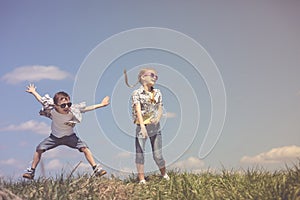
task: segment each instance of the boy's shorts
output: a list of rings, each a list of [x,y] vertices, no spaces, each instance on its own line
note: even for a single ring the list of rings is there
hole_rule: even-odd
[[[58,138],[51,134],[50,135],[50,136],[45,139],[36,147],[36,151],[41,150],[45,152],[46,151],[54,148],[61,145],[65,145],[71,148],[78,149],[80,152],[82,147],[83,149],[84,147],[88,148],[88,147],[85,142],[81,141],[81,139],[77,137],[75,133],[69,136],[65,136],[61,138]]]

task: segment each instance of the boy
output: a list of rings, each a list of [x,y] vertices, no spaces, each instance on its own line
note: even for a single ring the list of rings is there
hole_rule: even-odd
[[[74,132],[73,128],[76,124],[80,122],[82,118],[81,113],[97,109],[109,105],[109,98],[107,95],[100,104],[85,107],[85,103],[73,105],[70,101],[70,96],[64,92],[60,92],[56,93],[53,99],[46,95],[43,97],[39,95],[34,84],[28,84],[26,92],[30,93],[43,105],[43,109],[40,111],[40,115],[46,116],[52,120],[51,127],[51,132],[50,136],[43,140],[37,147],[33,157],[33,161],[31,167],[27,169],[26,173],[23,174],[23,177],[29,179],[34,179],[35,170],[41,158],[41,155],[46,151],[54,148],[60,145],[65,145],[77,149],[81,152],[83,152],[87,160],[92,167],[95,176],[101,176],[106,174],[106,171],[102,169],[100,165],[95,163],[94,159],[91,152],[85,143],[78,138]]]

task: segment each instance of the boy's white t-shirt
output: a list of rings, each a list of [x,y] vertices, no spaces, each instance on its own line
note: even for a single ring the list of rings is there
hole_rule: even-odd
[[[52,134],[56,137],[60,138],[66,136],[68,136],[74,134],[74,131],[72,126],[65,124],[69,121],[72,120],[74,115],[72,114],[74,113],[70,112],[67,114],[63,114],[59,113],[54,109],[52,110],[51,111],[51,117],[52,121],[51,126]]]

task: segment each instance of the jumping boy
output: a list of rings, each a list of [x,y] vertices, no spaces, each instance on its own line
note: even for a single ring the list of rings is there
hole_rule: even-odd
[[[41,158],[42,154],[46,151],[54,148],[60,145],[65,145],[72,148],[77,149],[81,152],[83,152],[87,160],[93,169],[93,175],[98,176],[106,175],[106,171],[102,169],[100,165],[96,164],[92,154],[85,142],[82,141],[74,132],[73,127],[81,121],[82,117],[81,113],[94,110],[103,107],[107,106],[109,103],[109,97],[107,96],[103,99],[101,103],[90,106],[85,106],[85,103],[71,105],[73,104],[70,101],[70,97],[67,93],[63,92],[59,92],[54,95],[53,99],[46,95],[43,97],[37,92],[34,84],[28,84],[26,92],[30,93],[43,105],[43,109],[40,111],[40,115],[46,116],[52,120],[51,127],[51,132],[50,136],[43,140],[37,147],[33,157],[33,161],[31,167],[27,169],[26,173],[23,174],[23,177],[29,179],[34,179],[35,170]]]

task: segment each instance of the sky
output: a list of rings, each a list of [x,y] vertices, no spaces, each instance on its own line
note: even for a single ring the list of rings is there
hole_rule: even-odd
[[[59,91],[66,91],[71,95],[73,103],[85,102],[89,105],[98,103],[107,95],[112,98],[109,106],[84,114],[82,122],[76,126],[76,134],[87,143],[96,159],[109,173],[122,176],[136,172],[134,161],[134,141],[135,127],[131,119],[130,96],[134,88],[128,88],[124,82],[123,70],[127,68],[130,84],[136,83],[139,68],[150,66],[157,70],[159,78],[156,85],[163,93],[164,115],[162,119],[163,153],[168,169],[179,169],[183,171],[198,172],[209,170],[261,168],[268,170],[280,170],[299,162],[300,152],[300,81],[298,77],[300,73],[300,33],[299,18],[300,2],[295,0],[281,1],[277,0],[263,1],[238,1],[234,0],[190,1],[186,2],[174,0],[156,1],[86,1],[73,0],[55,1],[40,1],[30,0],[25,2],[1,0],[0,5],[0,84],[2,110],[0,114],[0,177],[19,179],[26,168],[30,166],[33,154],[37,145],[49,135],[51,121],[38,115],[41,106],[32,95],[25,92],[27,84],[33,83],[37,86],[37,90],[41,95],[48,94],[52,96]],[[45,153],[37,170],[37,176],[55,176],[63,172],[67,175],[80,163],[76,172],[91,173],[91,169],[83,155],[76,150],[62,146]],[[149,140],[146,147],[145,172],[151,172],[157,170],[151,155],[151,150]]]

